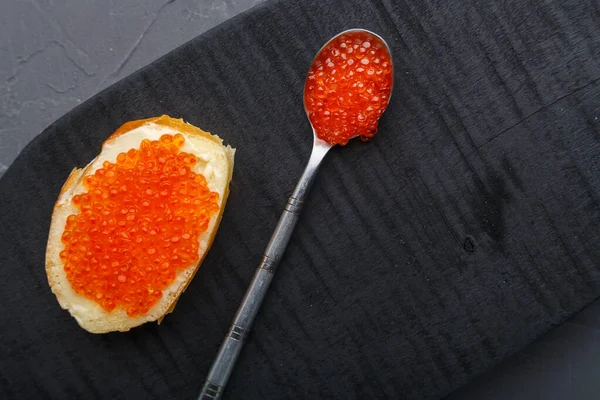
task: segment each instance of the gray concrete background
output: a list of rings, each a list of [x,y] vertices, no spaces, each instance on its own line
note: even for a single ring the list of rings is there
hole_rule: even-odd
[[[244,11],[264,0],[17,0],[0,0],[0,177],[29,141],[55,120],[91,96],[191,39],[239,13]]]
[[[29,141],[51,123],[78,104],[110,85],[187,41],[264,0],[0,0],[0,176]],[[451,396],[451,400],[472,399],[598,399],[600,390],[600,306],[598,302],[579,315]]]

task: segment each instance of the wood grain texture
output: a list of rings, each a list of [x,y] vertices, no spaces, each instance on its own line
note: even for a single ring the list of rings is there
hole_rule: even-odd
[[[0,311],[2,318],[1,389],[8,397],[194,398],[248,284],[285,201],[309,156],[310,130],[301,103],[304,76],[315,53],[330,36],[346,28],[363,27],[381,34],[392,47],[396,70],[393,98],[380,126],[381,133],[371,144],[354,143],[330,152],[225,395],[231,398],[435,398],[444,396],[585,306],[599,295],[599,216],[600,38],[598,5],[592,1],[470,2],[309,1],[270,2],[194,40],[95,97],[54,123],[23,152],[0,181],[0,266]],[[90,337],[57,307],[44,279],[43,254],[53,201],[72,166],[86,164],[98,151],[102,140],[124,121],[165,113],[182,118],[222,137],[238,150],[228,206],[211,252],[173,314],[160,326],[146,326],[129,333]]]

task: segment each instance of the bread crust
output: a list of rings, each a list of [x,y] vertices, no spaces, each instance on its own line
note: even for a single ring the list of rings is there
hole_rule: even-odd
[[[218,213],[211,220],[206,245],[202,250],[197,264],[182,271],[183,279],[174,281],[171,286],[163,291],[163,298],[144,315],[136,317],[128,317],[123,309],[116,309],[108,313],[94,302],[74,292],[64,277],[64,267],[59,254],[64,248],[61,239],[65,227],[63,222],[67,215],[73,213],[73,207],[69,202],[65,202],[63,197],[83,183],[83,179],[90,171],[95,159],[82,169],[75,168],[70,174],[61,190],[53,210],[46,254],[46,271],[50,287],[62,308],[68,310],[75,318],[82,328],[92,333],[104,333],[114,331],[127,331],[146,322],[155,321],[161,322],[165,315],[173,311],[179,297],[185,290],[191,281],[212,245],[221,220],[229,192],[229,184],[232,177],[234,162],[235,150],[229,146],[224,146],[222,139],[185,122],[181,119],[175,119],[165,115],[158,117],[127,122],[117,129],[103,144],[113,143],[122,135],[146,124],[155,124],[167,127],[176,132],[182,133],[193,139],[208,140],[222,147],[227,163],[227,177]],[[75,312],[75,305],[69,300],[74,294],[78,297],[77,301],[85,303],[90,307],[95,307],[95,313],[100,317],[88,318],[83,318]]]

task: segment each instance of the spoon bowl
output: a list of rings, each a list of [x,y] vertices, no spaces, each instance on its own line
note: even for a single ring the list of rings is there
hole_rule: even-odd
[[[368,30],[355,28],[343,31],[328,40],[320,49],[314,58],[308,71],[303,90],[303,105],[316,139],[324,139],[331,144],[345,144],[353,138],[360,136],[368,139],[376,133],[378,121],[389,104],[393,87],[394,70],[389,45],[382,37]],[[375,103],[370,99],[377,99]],[[327,135],[327,131],[334,134]]]

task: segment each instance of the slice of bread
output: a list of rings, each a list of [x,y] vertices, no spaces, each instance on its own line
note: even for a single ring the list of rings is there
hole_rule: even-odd
[[[125,331],[150,321],[161,321],[165,315],[173,310],[178,299],[190,282],[211,246],[219,225],[228,195],[234,162],[235,149],[228,146],[224,146],[221,139],[181,120],[164,116],[125,123],[104,142],[100,153],[92,162],[82,169],[75,168],[68,177],[61,191],[53,211],[46,253],[46,272],[50,286],[62,308],[68,310],[82,328],[93,333],[104,333],[112,331]],[[65,247],[61,241],[68,215],[77,214],[81,211],[72,202],[73,196],[86,192],[83,179],[95,173],[106,160],[114,164],[118,154],[133,149],[139,149],[143,139],[158,140],[164,134],[174,135],[178,133],[182,134],[186,140],[180,151],[196,155],[196,162],[192,169],[196,173],[204,174],[210,191],[218,193],[219,211],[210,218],[207,230],[200,234],[198,251],[199,259],[198,263],[182,270],[177,271],[175,279],[162,292],[162,297],[144,315],[129,316],[123,308],[118,307],[108,312],[96,302],[76,292],[69,281],[60,254]]]

